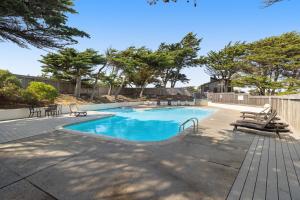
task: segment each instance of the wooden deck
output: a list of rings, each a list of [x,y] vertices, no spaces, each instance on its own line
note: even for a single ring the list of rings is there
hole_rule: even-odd
[[[249,199],[260,200],[293,200],[300,199],[300,143],[289,136],[282,139],[259,136],[255,136],[237,176],[235,181],[227,198],[229,200],[233,200],[240,199],[245,200]]]

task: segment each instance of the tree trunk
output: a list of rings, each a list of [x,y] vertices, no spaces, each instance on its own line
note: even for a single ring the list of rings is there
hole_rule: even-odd
[[[171,81],[171,88],[175,88],[175,86],[177,81]]]
[[[122,82],[115,94],[115,99],[117,99],[119,94],[120,94],[121,91],[124,86],[125,80],[127,78],[123,77],[122,80]]]
[[[139,96],[141,99],[143,97],[143,93],[145,88],[144,85],[141,89]]]
[[[75,97],[79,98],[80,97],[81,89],[81,76],[77,76],[76,79],[76,84],[74,94]]]
[[[180,71],[181,70],[177,69],[175,77],[174,77],[172,81],[171,79],[171,88],[175,88],[175,86],[178,80],[178,76],[180,72]]]
[[[265,96],[266,92],[266,89],[264,88],[260,88],[260,94],[261,96]]]
[[[163,82],[163,88],[167,88],[167,84],[168,82],[169,81],[165,80]]]
[[[167,84],[169,80],[168,76],[169,77],[170,70],[167,70],[162,78],[162,80],[163,88],[167,88]]]
[[[279,78],[280,72],[278,69],[277,71],[275,71],[274,83],[275,82],[277,82]],[[275,95],[276,89],[272,89],[270,93],[272,94],[270,95]]]
[[[109,84],[109,87],[107,95],[110,96],[111,96],[112,88],[112,84]]]
[[[148,84],[146,80],[145,84],[141,87],[141,90],[139,96],[141,99],[143,96],[143,95],[146,85]]]
[[[177,77],[178,79],[178,74],[173,78],[175,79],[171,80],[171,88],[175,88],[175,86],[178,80]],[[178,72],[176,73],[179,73],[179,69]]]
[[[225,93],[229,92],[228,88],[229,90],[229,80],[225,79],[224,82],[224,92],[227,92]]]
[[[96,90],[97,85],[99,78],[99,76],[101,72],[106,66],[106,64],[104,64],[100,69],[99,67],[98,73],[97,73],[95,81],[93,85],[93,89],[90,99],[91,100],[95,99],[94,98],[94,97]]]
[[[98,76],[97,76],[94,83],[92,93],[90,97],[91,102],[93,99],[94,101],[94,98],[96,91],[97,84],[98,80]]]

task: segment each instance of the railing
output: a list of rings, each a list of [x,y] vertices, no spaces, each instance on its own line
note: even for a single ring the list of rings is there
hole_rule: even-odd
[[[191,118],[182,123],[179,127],[179,132],[183,131],[184,129],[185,131],[185,126],[188,122],[192,122],[193,124],[193,129],[194,133],[198,132],[199,126],[199,120],[196,118]]]

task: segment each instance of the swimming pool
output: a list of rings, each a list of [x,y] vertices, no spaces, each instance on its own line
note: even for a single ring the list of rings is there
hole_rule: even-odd
[[[185,121],[190,118],[195,117],[201,120],[202,119],[212,114],[213,110],[197,108],[188,108],[184,107],[180,108],[165,108],[145,110],[143,109],[136,109],[127,107],[125,108],[121,108],[102,110],[101,111],[115,114],[115,116],[104,118],[102,119],[84,122],[77,124],[69,125],[64,127],[65,129],[70,130],[93,134],[111,137],[124,140],[144,142],[153,142],[166,140],[179,134],[179,126]]]

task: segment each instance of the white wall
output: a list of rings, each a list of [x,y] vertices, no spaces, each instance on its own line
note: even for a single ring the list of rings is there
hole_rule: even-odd
[[[143,104],[145,102],[123,102],[121,103],[117,103],[101,104],[97,104],[81,105],[80,104],[79,109],[82,110],[86,111],[91,110],[96,110],[105,109],[121,107],[131,106],[135,106]],[[67,106],[67,110],[66,113],[70,112],[69,111],[69,109]]]
[[[130,106],[136,106],[144,103],[142,102],[123,102],[121,103],[100,104],[95,104],[83,105],[79,105],[79,109],[84,111],[93,110],[107,109],[112,108]],[[27,118],[29,115],[29,109],[27,108],[23,108],[19,109],[0,109],[0,121],[16,119]],[[63,106],[62,110],[64,114],[69,113],[69,107],[67,106]],[[44,116],[44,111],[42,108],[42,116]]]
[[[208,102],[208,106],[220,108],[233,110],[242,111],[259,112],[263,110],[263,107],[261,106],[239,105],[230,104],[226,104],[216,103]]]

